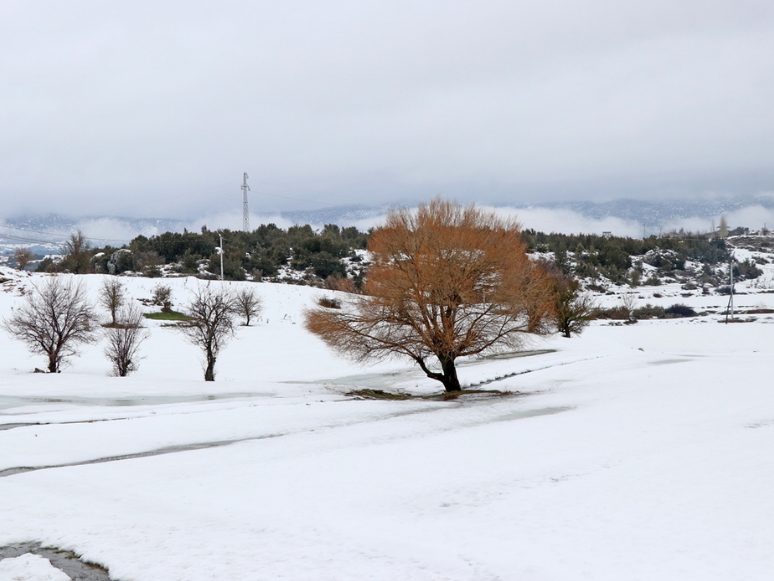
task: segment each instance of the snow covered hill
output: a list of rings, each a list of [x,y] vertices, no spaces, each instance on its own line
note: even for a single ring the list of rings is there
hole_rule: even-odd
[[[267,283],[226,283],[256,288],[266,309],[255,326],[242,327],[217,362],[217,382],[204,383],[199,352],[174,329],[152,320],[139,371],[126,378],[111,377],[101,345],[90,346],[60,374],[34,374],[46,362],[3,333],[0,357],[0,547],[28,541],[72,551],[108,568],[112,579],[125,581],[280,580],[598,580],[769,579],[774,562],[769,540],[774,534],[774,462],[774,396],[769,380],[774,340],[773,315],[745,315],[746,323],[720,325],[725,298],[669,288],[615,289],[643,294],[641,301],[683,302],[709,314],[697,318],[645,321],[625,327],[598,320],[581,337],[535,339],[527,356],[469,360],[459,368],[461,382],[521,393],[514,397],[390,401],[359,399],[345,395],[357,386],[430,395],[440,388],[403,360],[362,367],[336,356],[302,327],[302,311],[328,290]],[[42,276],[1,270],[0,315],[6,316]],[[742,310],[774,308],[774,295],[749,284],[735,300]],[[149,298],[158,279],[122,278],[134,299]],[[196,278],[168,279],[176,308],[186,301]],[[103,276],[80,276],[95,299]],[[618,295],[600,297],[613,305]]]

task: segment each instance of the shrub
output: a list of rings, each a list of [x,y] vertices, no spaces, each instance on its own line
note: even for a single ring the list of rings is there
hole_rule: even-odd
[[[326,278],[323,283],[323,287],[329,290],[332,290],[350,293],[357,293],[358,289],[355,282],[351,279],[343,277],[336,273]]]
[[[321,306],[326,308],[337,309],[341,309],[341,301],[338,299],[324,296],[317,299],[317,303]]]
[[[690,307],[686,305],[682,304],[675,304],[665,309],[666,316],[672,318],[693,317],[697,315],[696,311]]]
[[[172,290],[170,286],[161,284],[157,284],[154,288],[152,297],[152,301],[154,305],[162,307],[162,312],[171,312],[172,302],[171,298],[172,294]]]
[[[661,319],[665,318],[665,310],[663,307],[651,305],[649,302],[643,307],[641,307],[634,310],[633,315],[637,320],[652,319]]]
[[[620,306],[609,308],[601,308],[596,311],[595,316],[598,319],[627,320],[629,319],[629,312],[624,307]]]

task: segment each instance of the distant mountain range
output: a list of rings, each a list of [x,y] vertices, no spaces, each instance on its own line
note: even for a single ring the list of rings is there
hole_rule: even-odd
[[[181,231],[193,222],[173,219],[144,219],[121,217],[67,217],[59,215],[27,215],[5,219],[0,225],[0,254],[12,252],[19,245],[30,246],[37,254],[58,252],[63,241],[78,228],[82,228],[94,246],[119,246],[140,234],[149,236],[169,231]],[[774,210],[774,196],[748,196],[703,199],[661,200],[645,200],[623,199],[599,202],[579,201],[530,204],[529,208],[541,208],[573,211],[587,218],[598,219],[612,216],[641,224],[650,231],[690,218],[712,218],[751,206],[759,206]],[[280,216],[293,223],[320,226],[331,223],[347,226],[378,217],[386,212],[389,206],[370,206],[348,205],[305,211],[280,212]]]
[[[704,199],[658,200],[653,201],[629,199],[622,199],[600,202],[581,201],[540,204],[540,207],[571,210],[590,218],[599,219],[610,216],[637,222],[651,229],[655,229],[682,219],[695,218],[709,219],[751,206],[760,206],[774,210],[774,197],[766,196],[742,196]]]
[[[332,207],[309,211],[297,211],[283,212],[279,215],[297,224],[313,224],[317,225],[332,224],[347,226],[360,221],[384,215],[390,206],[385,206],[371,207],[350,205],[344,206]]]

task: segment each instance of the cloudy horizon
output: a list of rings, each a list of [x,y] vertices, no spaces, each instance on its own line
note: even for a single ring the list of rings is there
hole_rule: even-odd
[[[741,227],[756,231],[774,225],[774,206],[751,204],[733,208],[726,212],[703,214],[690,213],[666,219],[657,224],[647,223],[641,219],[613,214],[593,215],[566,207],[526,206],[479,206],[503,217],[516,220],[523,228],[548,233],[579,234],[601,234],[608,232],[615,236],[638,238],[683,230],[688,233],[705,234],[715,229],[723,215],[731,229]],[[235,211],[226,211],[178,221],[168,220],[134,220],[118,217],[81,217],[50,225],[21,225],[13,221],[0,225],[0,240],[5,239],[12,244],[28,244],[55,243],[68,237],[70,232],[80,230],[96,248],[107,245],[118,246],[127,243],[139,235],[150,237],[169,231],[184,231],[198,232],[205,226],[211,230],[240,230],[243,215]],[[250,223],[254,229],[259,225],[272,223],[284,229],[296,225],[308,224],[318,231],[331,222],[343,227],[354,226],[364,232],[383,223],[386,215],[386,209],[374,208],[362,215],[342,214],[337,218],[311,214],[302,219],[292,213],[250,213]]]

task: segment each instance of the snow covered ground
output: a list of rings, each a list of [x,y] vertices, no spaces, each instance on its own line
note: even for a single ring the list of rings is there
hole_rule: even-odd
[[[302,327],[301,310],[323,292],[306,287],[244,282],[257,288],[266,307],[259,323],[242,329],[218,359],[216,383],[204,383],[199,353],[173,329],[153,321],[139,371],[127,378],[111,377],[100,345],[90,346],[59,375],[30,373],[46,362],[3,334],[0,355],[0,546],[31,541],[68,550],[109,568],[112,579],[128,581],[270,580],[602,580],[769,580],[774,566],[774,395],[771,382],[774,317],[765,314],[748,323],[721,325],[719,315],[618,326],[600,320],[578,338],[535,340],[532,356],[469,361],[459,369],[462,383],[496,380],[486,387],[523,392],[522,396],[454,401],[413,400],[397,401],[358,400],[344,395],[355,386],[433,394],[440,387],[400,360],[361,368],[336,356]],[[0,579],[59,579],[49,565],[29,556],[24,560],[0,561]],[[5,316],[20,299],[18,288],[40,278],[5,271],[0,311]],[[735,300],[740,307],[774,307],[774,296],[750,291]],[[123,279],[134,298],[149,298],[157,279]],[[728,297],[677,297],[698,310],[725,306]],[[175,306],[184,302],[195,279],[173,279]],[[82,276],[95,298],[102,276]],[[662,288],[663,298],[664,306],[678,301]]]
[[[57,569],[51,565],[50,561],[40,556],[28,553],[14,558],[8,558],[0,561],[0,578],[9,581],[69,581],[71,578],[63,572]]]

